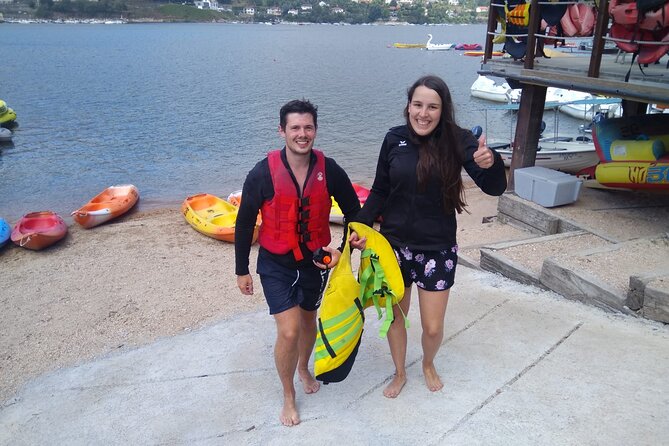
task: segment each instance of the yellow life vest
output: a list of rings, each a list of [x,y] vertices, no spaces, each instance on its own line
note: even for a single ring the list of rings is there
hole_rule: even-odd
[[[518,26],[525,27],[529,26],[529,13],[530,3],[523,3],[515,6],[513,9],[509,10],[507,6],[505,6],[506,12],[506,16],[507,22]]]
[[[317,322],[317,338],[314,352],[315,360],[315,377],[325,383],[342,381],[349,373],[355,360],[360,343],[365,319],[364,309],[372,305],[376,307],[379,320],[383,317],[382,307],[386,309],[385,319],[379,330],[379,335],[384,338],[393,320],[393,306],[400,302],[404,294],[404,284],[395,253],[385,237],[373,229],[361,223],[352,222],[347,229],[346,244],[338,263],[333,270],[323,297]],[[366,248],[361,254],[358,280],[354,275],[351,264],[351,250],[348,240],[351,231],[356,232],[360,238],[366,237]],[[405,324],[408,328],[408,321],[405,316]]]

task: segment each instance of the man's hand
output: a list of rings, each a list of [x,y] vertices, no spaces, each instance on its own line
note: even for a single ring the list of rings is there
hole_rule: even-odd
[[[479,145],[476,151],[473,156],[474,160],[478,166],[484,169],[490,168],[494,163],[494,155],[491,149],[487,147],[485,135],[481,135],[481,136],[478,140]]]
[[[331,259],[328,264],[324,264],[319,262],[313,261],[314,264],[321,269],[331,269],[335,267],[338,262],[341,255],[341,252],[337,249],[329,247],[323,247],[322,249],[330,254]]]
[[[242,294],[247,295],[253,295],[253,280],[250,274],[239,276],[237,278],[237,284]]]

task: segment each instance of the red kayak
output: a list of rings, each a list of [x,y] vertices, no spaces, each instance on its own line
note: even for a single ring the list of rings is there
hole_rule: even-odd
[[[14,243],[21,247],[33,250],[40,250],[49,246],[64,238],[67,232],[67,226],[61,217],[53,211],[41,211],[27,214],[22,217],[15,225],[11,233],[11,238]]]
[[[455,50],[474,51],[482,50],[482,46],[480,44],[476,43],[460,43],[455,46]]]

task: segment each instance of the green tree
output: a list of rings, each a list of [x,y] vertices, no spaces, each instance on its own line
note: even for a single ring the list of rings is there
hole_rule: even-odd
[[[379,5],[374,4],[370,6],[368,14],[367,19],[368,22],[372,23],[381,19],[384,18],[384,9]],[[386,17],[387,15],[387,10],[386,12]]]

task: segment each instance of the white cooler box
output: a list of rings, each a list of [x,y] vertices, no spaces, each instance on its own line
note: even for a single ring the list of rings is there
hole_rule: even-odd
[[[544,207],[554,207],[575,202],[578,198],[582,184],[582,181],[574,176],[554,170],[538,166],[516,169],[514,173],[515,193],[521,198],[532,201]]]

